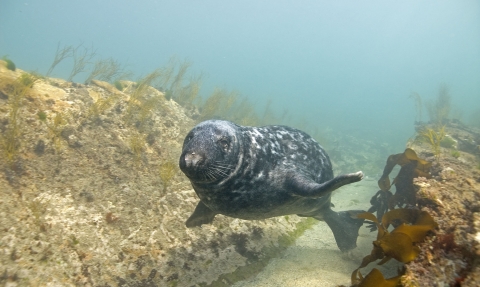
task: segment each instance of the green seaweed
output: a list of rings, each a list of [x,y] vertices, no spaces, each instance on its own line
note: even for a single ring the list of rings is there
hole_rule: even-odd
[[[106,97],[104,97],[98,98],[89,108],[88,113],[88,117],[91,118],[96,119],[101,115],[107,110],[113,106],[118,99],[118,95],[113,93]]]
[[[222,118],[226,118],[228,116],[233,105],[238,99],[238,93],[234,91],[230,92],[223,89],[216,88],[213,93],[209,96],[205,102],[201,107],[201,115],[199,120],[201,121],[209,119],[216,117]]]
[[[178,171],[178,167],[177,163],[172,160],[168,160],[170,161],[166,161],[161,164],[160,163],[159,172],[160,178],[162,182],[164,192],[166,189],[171,183],[173,178],[177,172]]]
[[[439,87],[439,91],[436,99],[431,101],[427,102],[427,109],[431,123],[436,124],[434,125],[440,126],[445,125],[448,119],[450,113],[451,107],[451,96],[447,85],[443,84]]]
[[[20,77],[15,80],[11,85],[7,104],[9,109],[8,120],[8,125],[6,131],[0,136],[0,146],[5,159],[9,166],[13,169],[15,160],[17,157],[21,145],[20,138],[22,131],[21,119],[19,117],[19,112],[22,106],[25,96],[32,87],[37,79],[29,74],[27,73],[22,73]]]
[[[57,65],[65,59],[71,57],[73,57],[74,53],[74,47],[70,45],[65,45],[61,48],[59,43],[58,43],[54,59],[46,74],[47,77],[51,74]]]
[[[125,86],[120,80],[116,80],[114,83],[114,86],[118,89],[116,90],[123,91],[125,87]]]
[[[21,88],[29,90],[38,79],[39,78],[36,74],[28,73],[22,73],[18,79],[19,80],[17,80],[21,87]]]
[[[432,151],[437,161],[440,159],[441,153],[441,148],[440,150],[442,140],[444,140],[446,134],[445,130],[445,126],[435,126],[434,128],[426,127],[424,127],[418,131],[419,136],[426,142],[430,145]]]
[[[184,106],[186,106],[190,105],[197,99],[200,89],[201,85],[201,81],[202,75],[198,75],[196,76],[192,76],[188,84],[179,87],[174,90],[168,90],[171,91],[171,98],[172,98],[180,104]]]
[[[123,76],[125,77],[127,73],[125,71],[121,64],[117,61],[112,58],[103,60],[99,60],[94,63],[94,67],[85,81],[85,84],[89,84],[94,79],[108,82],[112,82],[116,78]]]
[[[413,99],[415,103],[415,108],[416,114],[415,121],[417,122],[421,122],[422,120],[422,101],[421,97],[418,93],[414,92],[408,97]]]
[[[43,111],[39,111],[37,114],[38,117],[40,121],[45,121],[47,118],[47,114]]]
[[[445,135],[441,141],[440,142],[440,146],[445,147],[443,148],[455,149],[457,145],[457,142],[449,135]]]
[[[262,123],[260,118],[255,111],[256,110],[253,104],[245,97],[240,97],[239,93],[235,91],[228,92],[227,90],[217,88],[206,100],[200,107],[200,112],[201,114],[199,118],[200,121],[206,120],[214,118],[218,118],[231,121],[241,125],[252,126],[258,125]],[[266,113],[268,114],[268,104]]]
[[[67,117],[68,119],[68,114],[64,112],[57,112],[54,116],[50,117],[44,112],[40,111],[37,115],[41,121],[45,124],[48,130],[50,138],[54,148],[57,152],[61,150],[62,146],[62,133],[64,129],[68,122]]]
[[[234,108],[233,106],[232,113],[226,118],[241,125],[250,126],[254,126],[262,124],[259,117],[255,111],[255,106],[245,97],[240,101],[235,103]]]
[[[145,136],[137,131],[133,131],[129,138],[128,143],[130,149],[134,157],[134,161],[138,164],[140,162],[145,146]]]
[[[85,71],[87,65],[91,64],[91,60],[95,57],[97,51],[92,48],[94,47],[88,48],[87,48],[80,44],[80,45],[73,49],[73,55],[74,63],[72,69],[72,70],[67,80],[71,82],[76,75]]]
[[[174,58],[171,58],[169,63],[166,67],[162,69],[162,76],[160,80],[159,85],[164,88],[163,90],[167,99],[172,99],[181,105],[187,107],[191,106],[197,98],[199,93],[203,76],[203,74],[191,75],[187,81],[186,79],[189,74],[189,70],[192,64],[191,62],[184,60],[180,62]]]
[[[10,60],[6,54],[2,59],[6,62],[6,68],[9,70],[14,71],[16,70],[16,66],[14,62],[11,59]]]
[[[161,70],[157,69],[144,77],[137,81],[136,85],[132,85],[132,90],[127,104],[126,113],[124,119],[128,124],[132,125],[136,125],[138,127],[142,127],[144,124],[147,117],[152,109],[156,108],[158,103],[160,103],[162,99],[156,95],[147,97],[148,91],[154,83],[161,75]]]
[[[451,156],[455,158],[459,158],[461,155],[459,151],[457,150],[452,150],[450,153]]]
[[[162,95],[157,94],[155,95],[150,95],[150,96],[143,99],[142,100],[138,110],[137,119],[138,120],[137,125],[140,129],[144,128],[144,126],[148,119],[152,118],[151,117],[152,112],[162,107],[163,109],[164,105],[164,99]]]
[[[35,225],[39,227],[40,231],[44,232],[45,230],[46,232],[46,225],[45,221],[43,217],[47,209],[46,205],[40,201],[34,200],[30,202],[29,202],[27,206],[31,213],[32,213],[35,224]]]

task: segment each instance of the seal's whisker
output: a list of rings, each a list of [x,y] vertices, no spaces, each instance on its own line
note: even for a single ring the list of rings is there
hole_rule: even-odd
[[[228,174],[227,172],[229,171],[227,170],[216,167],[209,167],[209,170],[213,171],[218,174],[225,176],[229,175]]]
[[[214,171],[211,173],[220,177],[226,177],[224,175],[219,173],[215,171]]]
[[[233,165],[220,161],[215,161],[214,163],[218,166],[220,166],[226,168],[233,169],[234,167]]]
[[[222,170],[226,172],[228,172],[234,169],[232,168],[234,167],[227,167],[216,165],[212,165],[209,167],[214,168],[218,170]]]
[[[217,164],[215,165],[213,166],[215,166],[230,170],[234,169],[234,167],[232,166],[225,166]]]
[[[218,165],[210,165],[209,168],[212,168],[224,170],[231,170],[231,168],[226,167]]]
[[[229,163],[224,161],[213,161],[216,163],[220,165],[231,166],[233,165]]]
[[[202,172],[203,178],[203,180],[206,180],[211,181],[212,179],[212,177],[209,173],[207,169],[206,171],[204,171]]]
[[[209,180],[215,180],[218,178],[216,178],[214,173],[209,169],[208,168],[205,172],[205,173]]]
[[[211,180],[217,180],[217,176],[216,178],[215,173],[210,172],[209,174],[211,178]]]
[[[214,169],[218,170],[222,170],[227,171],[231,170],[230,168],[226,168],[221,166],[212,165],[208,167]]]

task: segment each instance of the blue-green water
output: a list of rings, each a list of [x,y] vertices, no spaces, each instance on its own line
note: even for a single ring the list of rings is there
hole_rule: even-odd
[[[362,182],[338,191],[332,198],[336,210],[367,208],[388,155],[402,152],[408,138],[414,134],[414,121],[429,119],[426,106],[420,119],[412,95],[419,95],[425,105],[447,88],[452,102],[450,117],[466,121],[475,114],[480,127],[480,6],[479,0],[443,1],[152,1],[61,1],[57,0],[29,1],[0,0],[0,58],[6,55],[21,69],[46,75],[53,60],[58,46],[80,47],[78,52],[96,53],[85,71],[73,77],[73,82],[84,83],[97,60],[113,58],[133,73],[126,80],[137,80],[158,68],[167,65],[172,56],[193,62],[186,77],[203,73],[201,97],[206,98],[218,87],[237,92],[249,99],[260,114],[268,102],[281,124],[290,124],[315,134],[329,154],[337,174],[363,170],[366,176]],[[0,67],[0,111],[0,142],[1,192],[0,208],[1,242],[0,265],[5,266],[2,277],[20,286],[49,284],[138,285],[145,281],[162,286],[189,286],[239,280],[267,264],[263,257],[275,257],[260,275],[237,286],[258,286],[267,281],[271,286],[320,286],[347,284],[351,273],[371,249],[375,234],[362,227],[357,257],[342,258],[329,228],[323,222],[317,225],[285,252],[284,248],[313,223],[289,215],[263,221],[243,221],[218,215],[212,225],[191,229],[183,227],[198,201],[186,177],[175,171],[181,140],[193,122],[176,124],[170,121],[185,118],[174,103],[159,102],[162,97],[138,93],[136,98],[118,97],[109,88],[89,87],[43,79],[25,99],[27,89],[10,93],[8,81],[19,75]],[[76,55],[61,62],[49,76],[69,79]],[[199,120],[197,110],[189,104],[181,103]],[[128,92],[143,91],[140,84],[122,90]],[[151,122],[145,119],[156,104],[162,108],[152,112]],[[71,112],[60,111],[72,102]],[[470,151],[479,143],[468,141]],[[250,264],[257,256],[263,260]],[[225,115],[234,109],[223,109]],[[455,140],[465,135],[458,133]]]
[[[436,96],[442,83],[449,87],[454,107],[466,120],[480,105],[480,1],[474,1],[223,1],[72,1],[46,0],[24,1],[2,0],[0,4],[0,56],[7,55],[21,68],[45,73],[51,64],[58,44],[93,47],[99,59],[111,57],[126,65],[138,78],[167,63],[171,55],[193,62],[191,73],[204,73],[201,95],[207,96],[217,86],[231,90],[236,90],[261,106],[271,99],[275,110],[280,114],[287,108],[292,116],[322,130],[328,128],[390,144],[400,153],[406,141],[414,132],[415,108],[413,100],[408,98],[413,91],[419,93],[425,101]],[[51,76],[67,78],[71,68],[71,59],[60,64]],[[83,83],[86,72],[73,79]],[[423,120],[429,120],[424,110]]]

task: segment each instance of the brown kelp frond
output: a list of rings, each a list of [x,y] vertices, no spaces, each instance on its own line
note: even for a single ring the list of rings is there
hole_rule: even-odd
[[[402,207],[406,205],[416,206],[416,192],[413,183],[413,178],[420,177],[430,178],[429,171],[431,167],[432,163],[424,160],[418,157],[414,150],[407,148],[403,153],[391,155],[388,157],[382,176],[378,181],[378,185],[380,189],[371,199],[370,202],[373,206],[367,211],[372,212],[376,212],[378,218],[381,220],[383,214],[388,210],[392,210],[397,206]],[[392,184],[388,176],[396,165],[400,165],[401,169]],[[396,190],[395,195],[390,191],[391,187],[395,183]],[[371,230],[375,230],[375,226],[373,226]]]
[[[399,225],[394,222],[407,223],[418,225],[425,225],[437,227],[433,219],[428,212],[415,209],[399,208],[401,209],[395,209],[388,212],[382,217],[381,224],[387,229],[391,223],[395,227]]]
[[[387,262],[393,258],[399,262],[406,263],[415,259],[420,252],[419,248],[414,244],[423,240],[429,231],[435,229],[437,225],[431,216],[427,212],[414,209],[409,209],[403,208],[401,209],[395,209],[388,212],[383,215],[381,222],[372,213],[366,212],[357,215],[357,217],[372,221],[378,228],[377,240],[373,241],[373,248],[370,254],[364,257],[360,266],[352,274],[352,284],[359,284],[356,286],[395,286],[399,282],[400,276],[391,279],[385,280],[379,271],[373,271],[364,278],[359,271],[360,268],[366,267],[369,263],[380,260],[378,264],[381,265]],[[390,232],[388,230],[389,225],[397,226]]]
[[[385,191],[389,190],[391,186],[390,181],[388,176],[396,165],[400,165],[402,167],[407,164],[414,162],[415,164],[415,172],[418,176],[429,177],[428,172],[432,164],[418,157],[414,150],[407,148],[403,153],[391,155],[388,158],[381,178],[379,179],[378,184],[381,190]]]
[[[354,281],[357,287],[376,287],[380,286],[385,287],[390,287],[401,286],[400,281],[401,275],[396,276],[388,279],[385,279],[381,272],[377,268],[373,268],[369,274],[364,278],[357,268],[352,275],[352,284]]]
[[[377,239],[377,240],[383,236],[385,232],[385,230],[379,222],[373,213],[369,212],[364,212],[357,215],[358,219],[359,218],[365,219],[372,222],[376,226],[375,230],[378,230]]]

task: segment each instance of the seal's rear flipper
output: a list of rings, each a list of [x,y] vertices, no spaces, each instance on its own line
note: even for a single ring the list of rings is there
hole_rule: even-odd
[[[193,227],[200,226],[203,224],[208,224],[212,222],[216,214],[201,201],[200,201],[196,207],[192,215],[188,218],[186,222],[186,226],[189,228]]]
[[[359,228],[363,225],[364,219],[356,218],[356,215],[365,211],[356,210],[337,212],[329,210],[323,214],[321,220],[325,221],[333,232],[337,245],[341,251],[347,251],[356,247],[356,242],[358,235]]]

